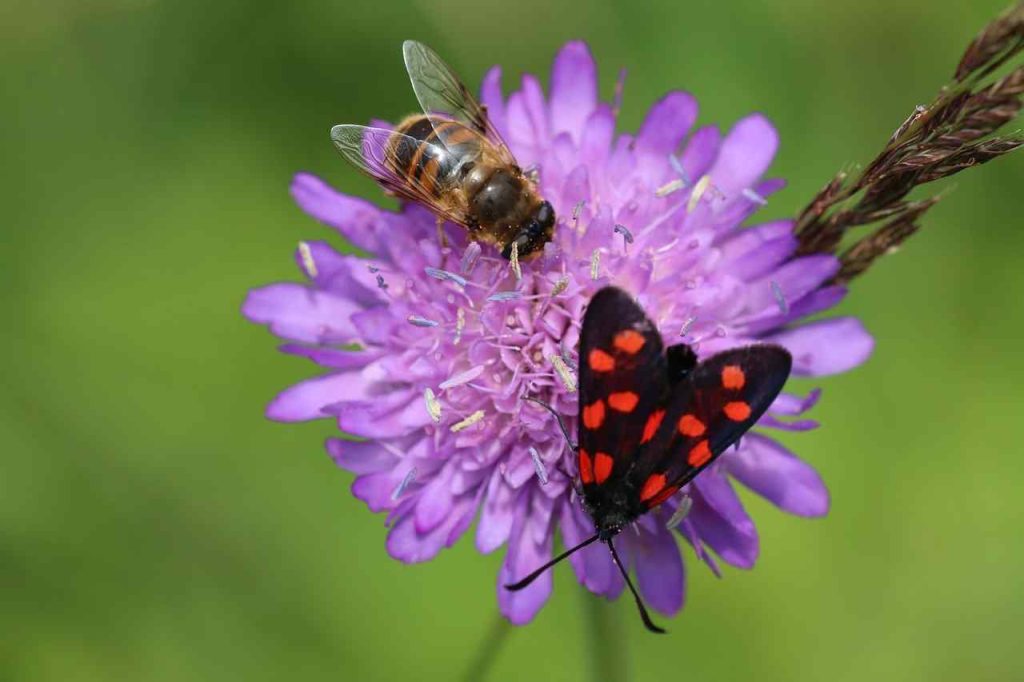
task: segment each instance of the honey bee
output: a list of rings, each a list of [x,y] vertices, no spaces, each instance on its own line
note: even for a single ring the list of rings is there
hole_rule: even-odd
[[[522,170],[481,106],[449,67],[434,51],[419,42],[407,41],[403,44],[404,62],[422,113],[407,117],[392,130],[345,124],[332,127],[331,138],[338,150],[354,166],[376,180],[386,191],[403,199],[418,202],[432,211],[440,220],[447,220],[467,228],[471,239],[498,247],[503,257],[510,260],[514,250],[520,259],[537,253],[552,237],[556,217],[552,205],[540,196],[532,178]]]

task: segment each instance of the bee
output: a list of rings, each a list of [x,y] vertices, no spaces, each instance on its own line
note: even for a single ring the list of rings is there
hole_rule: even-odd
[[[514,250],[519,259],[538,253],[552,237],[556,217],[552,205],[541,197],[531,176],[523,171],[480,105],[451,69],[433,50],[413,40],[403,43],[404,62],[422,113],[408,116],[392,130],[347,124],[333,126],[330,137],[339,151],[354,166],[377,181],[387,192],[406,200],[418,202],[433,212],[440,221],[447,220],[466,228],[471,239],[498,247],[503,257],[510,260]]]

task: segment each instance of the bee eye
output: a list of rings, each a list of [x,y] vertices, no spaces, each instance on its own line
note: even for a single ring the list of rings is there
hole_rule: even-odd
[[[549,202],[544,201],[537,208],[534,218],[539,225],[546,228],[552,226],[554,223],[555,217],[553,208]]]

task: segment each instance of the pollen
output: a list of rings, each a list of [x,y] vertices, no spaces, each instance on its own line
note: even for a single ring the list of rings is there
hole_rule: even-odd
[[[308,243],[300,240],[298,247],[301,261],[304,269],[309,277],[314,278],[318,277],[318,270]]]
[[[461,340],[462,333],[465,327],[465,312],[463,308],[459,307],[457,311],[455,334],[453,342],[453,345],[458,345]]]
[[[588,356],[588,362],[591,370],[598,372],[609,372],[615,370],[615,362],[612,356],[600,349],[593,349]]]
[[[734,401],[726,404],[723,411],[730,420],[739,422],[748,419],[751,413],[750,407],[746,402],[738,401]]]
[[[640,492],[640,499],[643,503],[652,498],[660,492],[665,487],[667,480],[664,474],[658,473],[650,476],[645,482]]]
[[[661,424],[665,415],[665,410],[657,410],[650,415],[646,422],[640,443],[642,444],[646,443],[653,439],[653,438]]]
[[[600,428],[603,423],[605,416],[605,409],[603,401],[598,400],[590,405],[583,408],[582,417],[585,428],[592,430]]]
[[[745,383],[745,374],[739,366],[735,365],[728,365],[723,368],[721,375],[723,388],[733,390],[737,390],[742,389]]]
[[[641,350],[645,344],[645,339],[641,333],[631,329],[627,329],[616,334],[613,341],[613,345],[619,350],[631,355],[635,354]]]
[[[519,253],[518,242],[513,242],[510,257],[510,266],[517,281],[522,280],[522,272],[519,261]]]
[[[684,188],[685,184],[681,178],[677,178],[657,188],[654,194],[659,198],[667,196]]]
[[[483,410],[478,410],[473,413],[464,419],[451,426],[450,429],[452,433],[456,433],[465,429],[481,421],[485,414]]]
[[[612,471],[614,462],[613,458],[609,455],[599,451],[595,456],[594,461],[594,471],[595,481],[599,484],[603,483],[610,475]]]
[[[552,355],[549,359],[557,375],[568,392],[572,393],[576,391],[577,387],[576,378],[563,359],[556,355]]]
[[[712,456],[707,440],[702,440],[690,450],[687,459],[687,463],[693,467],[698,467],[708,462]]]
[[[693,438],[702,436],[705,432],[706,428],[703,422],[691,414],[684,414],[680,419],[678,423],[678,431],[684,436]]]
[[[594,249],[591,255],[590,266],[590,274],[592,280],[597,280],[599,276],[600,264],[600,252],[598,249]]]
[[[639,400],[639,396],[635,392],[627,391],[611,393],[608,397],[608,403],[611,408],[619,412],[630,414],[635,408]]]
[[[427,411],[431,419],[435,424],[440,422],[442,413],[442,407],[433,390],[429,387],[424,390],[424,398]]]
[[[555,284],[550,293],[550,296],[553,297],[557,296],[567,290],[569,283],[569,277],[566,275],[557,280]]]
[[[710,175],[703,175],[697,182],[693,189],[687,204],[687,212],[693,212],[699,202],[710,184],[711,180]]]
[[[579,451],[579,471],[581,481],[585,484],[589,484],[594,482],[593,464],[590,455],[584,449],[580,448]]]

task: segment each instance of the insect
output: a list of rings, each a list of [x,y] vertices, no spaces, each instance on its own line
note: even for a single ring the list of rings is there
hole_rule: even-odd
[[[556,563],[598,540],[606,544],[634,597],[646,628],[654,632],[665,632],[651,620],[616,551],[613,538],[632,521],[659,506],[700,473],[750,429],[778,395],[790,373],[792,358],[786,350],[776,345],[753,345],[724,351],[699,362],[693,349],[683,343],[664,349],[662,339],[653,322],[625,291],[607,286],[596,293],[586,311],[581,329],[579,383],[580,409],[577,452],[578,474],[583,504],[594,523],[596,533],[506,589],[521,590]]]
[[[540,196],[532,178],[522,170],[481,106],[446,63],[430,48],[413,40],[403,43],[405,65],[423,113],[407,117],[392,130],[345,124],[332,127],[331,137],[338,150],[354,166],[376,180],[387,191],[403,199],[420,203],[432,211],[440,220],[447,220],[467,228],[471,239],[496,246],[506,259],[535,255],[552,237],[556,217],[552,205]]]

